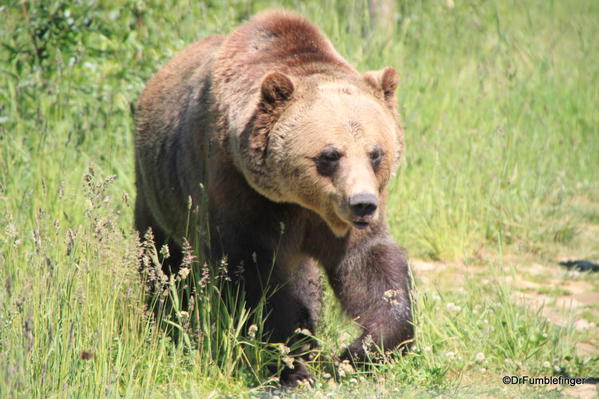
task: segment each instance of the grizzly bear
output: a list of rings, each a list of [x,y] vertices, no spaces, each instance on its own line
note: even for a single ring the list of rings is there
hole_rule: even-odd
[[[234,281],[243,281],[248,307],[255,306],[266,291],[272,288],[267,304],[269,315],[265,323],[271,342],[294,342],[301,328],[314,332],[321,304],[320,267],[345,311],[361,327],[362,333],[344,352],[341,357],[359,363],[366,360],[372,342],[387,350],[406,345],[413,337],[409,271],[405,254],[390,235],[385,218],[386,184],[397,168],[403,142],[394,97],[398,79],[393,67],[360,74],[339,55],[327,38],[316,27],[298,15],[273,10],[258,15],[226,36],[214,35],[190,45],[152,77],[139,99],[136,116],[136,228],[142,236],[150,228],[158,245],[169,244],[171,256],[165,272],[176,272],[183,239],[199,233],[204,243],[201,249],[212,262],[226,258],[230,270],[236,269]],[[291,386],[311,378],[299,354],[293,366],[282,371],[281,384]],[[203,204],[202,217],[189,221],[189,203]]]

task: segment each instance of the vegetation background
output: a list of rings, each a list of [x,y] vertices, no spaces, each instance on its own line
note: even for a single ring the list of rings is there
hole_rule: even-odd
[[[503,375],[598,377],[599,373],[599,279],[596,274],[565,270],[556,261],[577,258],[599,261],[599,2],[593,0],[398,0],[382,24],[371,17],[367,1],[185,1],[1,0],[0,5],[0,397],[20,398],[105,397],[359,397],[557,397],[568,396],[597,397],[595,385],[503,385]],[[281,7],[300,12],[321,27],[341,54],[361,71],[394,65],[402,75],[398,96],[408,146],[399,174],[391,183],[389,217],[393,233],[414,260],[417,338],[412,353],[375,367],[370,375],[336,364],[328,354],[339,352],[355,331],[327,291],[327,309],[318,335],[324,350],[311,365],[318,380],[315,386],[281,394],[265,366],[282,361],[271,351],[287,349],[263,343],[259,313],[246,313],[238,293],[223,290],[223,278],[194,259],[207,278],[191,274],[201,286],[202,306],[183,313],[176,305],[167,325],[181,339],[173,340],[167,329],[159,328],[144,307],[144,288],[136,269],[140,259],[155,266],[157,249],[140,247],[132,227],[134,106],[145,81],[178,50],[211,33],[226,33],[258,11]],[[177,300],[176,281],[168,284],[165,295]]]

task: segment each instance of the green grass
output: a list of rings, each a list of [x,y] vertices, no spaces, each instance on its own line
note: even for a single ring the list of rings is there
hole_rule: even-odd
[[[369,23],[366,2],[177,1],[99,2],[86,0],[43,2],[6,1],[0,4],[0,397],[20,398],[99,397],[177,397],[260,396],[277,386],[265,366],[281,361],[260,338],[261,314],[246,312],[235,292],[226,291],[230,300],[221,300],[222,281],[214,275],[203,290],[204,305],[187,313],[175,312],[167,328],[158,328],[144,306],[145,291],[136,269],[141,252],[132,225],[134,190],[132,108],[146,80],[178,50],[207,34],[228,32],[255,12],[278,5],[301,12],[321,27],[344,57],[363,71],[393,64],[402,74],[398,96],[406,138],[406,151],[401,169],[390,185],[389,219],[393,234],[414,258],[479,264],[477,273],[438,287],[423,283],[426,273],[417,276],[415,296],[417,335],[414,352],[376,367],[371,375],[353,371],[341,373],[328,354],[338,352],[354,331],[327,290],[326,312],[318,335],[324,350],[311,365],[318,380],[314,389],[288,393],[293,397],[414,397],[418,396],[561,397],[560,387],[502,385],[502,375],[599,375],[598,354],[578,355],[574,344],[587,338],[568,321],[563,327],[548,322],[539,309],[518,301],[506,277],[519,278],[518,266],[503,259],[505,254],[551,260],[568,253],[599,260],[599,111],[599,2],[592,0],[454,1],[398,1],[395,33],[390,37]],[[598,277],[585,274],[580,278],[598,288]],[[555,269],[556,279],[570,280],[572,275]],[[562,288],[548,286],[543,292],[562,294]],[[586,319],[596,320],[596,314],[587,309]],[[257,336],[249,332],[252,323],[258,327]],[[173,342],[169,329],[181,338]]]

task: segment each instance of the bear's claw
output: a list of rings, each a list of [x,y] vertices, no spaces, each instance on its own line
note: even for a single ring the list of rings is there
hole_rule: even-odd
[[[305,366],[301,363],[295,362],[293,369],[289,368],[285,368],[281,374],[280,381],[281,386],[288,388],[293,388],[302,385],[306,384],[311,388],[315,382],[315,378],[310,374]]]

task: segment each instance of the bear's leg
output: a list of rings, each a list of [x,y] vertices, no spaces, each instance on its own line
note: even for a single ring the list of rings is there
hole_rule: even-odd
[[[306,258],[301,261],[287,277],[282,286],[269,299],[267,303],[270,314],[266,322],[267,331],[271,332],[271,341],[286,343],[295,349],[289,355],[294,357],[293,368],[287,367],[282,371],[280,381],[283,386],[293,387],[304,381],[311,383],[312,379],[304,363],[308,358],[308,351],[317,347],[317,343],[310,336],[314,335],[322,304],[322,291],[320,274],[316,264],[312,259]],[[307,330],[309,335],[297,332],[298,329]],[[304,345],[298,344],[300,340]]]
[[[275,257],[273,264],[274,251],[254,250],[251,256],[237,256],[229,251],[228,255],[229,265],[235,267],[234,265],[243,264],[243,275],[246,294],[247,306],[253,308],[259,304],[262,297],[266,296],[264,315],[269,315],[265,320],[264,330],[269,336],[269,341],[273,343],[282,343],[296,348],[288,355],[294,358],[293,368],[287,367],[282,372],[280,381],[283,386],[292,387],[303,381],[311,382],[312,378],[303,362],[307,356],[302,355],[308,348],[317,346],[314,341],[305,338],[304,334],[295,331],[299,329],[307,329],[313,335],[321,306],[321,280],[319,271],[314,261],[309,258],[296,259],[292,261]],[[301,348],[297,348],[299,339],[306,343]],[[257,248],[257,245],[247,244],[248,248]]]
[[[267,322],[271,328],[273,341],[283,342],[294,335],[295,329],[306,329],[313,334],[320,313],[322,302],[322,293],[320,273],[314,261],[309,258],[305,258],[289,273],[278,272],[275,280],[270,284],[275,291],[267,301],[271,315]]]
[[[354,250],[349,251],[338,266],[327,271],[332,286],[346,313],[362,327],[362,335],[343,352],[342,359],[348,359],[358,363],[368,359],[367,352],[373,349],[372,343],[386,350],[393,349],[400,345],[408,344],[413,338],[413,332],[410,292],[411,281],[407,261],[403,252],[389,235],[378,237],[370,243],[354,246]]]

